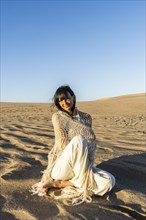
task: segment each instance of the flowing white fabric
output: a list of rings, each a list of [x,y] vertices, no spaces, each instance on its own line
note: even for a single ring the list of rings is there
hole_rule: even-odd
[[[104,195],[104,194],[112,189],[115,183],[115,179],[111,174],[107,172],[94,167],[93,166],[88,159],[88,147],[86,139],[80,135],[76,135],[66,147],[61,155],[56,162],[56,163],[52,171],[52,178],[58,180],[68,180],[73,183],[76,188],[72,187],[66,187],[63,191],[63,195],[58,197],[59,199],[64,198],[68,198],[69,195],[73,195],[73,199],[72,203],[75,204],[80,202],[81,203],[85,201],[87,202],[91,202],[92,201],[91,197],[93,194],[100,195]]]

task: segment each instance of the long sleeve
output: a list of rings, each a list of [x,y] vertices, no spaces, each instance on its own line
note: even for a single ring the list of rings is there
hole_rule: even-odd
[[[67,145],[69,142],[68,138],[68,134],[67,130],[63,128],[60,117],[57,113],[54,113],[52,117],[52,123],[54,128],[55,140],[55,146],[58,148],[63,148],[63,146]]]

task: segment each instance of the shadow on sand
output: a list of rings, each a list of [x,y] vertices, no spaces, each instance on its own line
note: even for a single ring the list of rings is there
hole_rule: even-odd
[[[146,194],[146,168],[145,170],[146,164],[146,153],[140,153],[142,154],[138,154],[123,156],[106,161],[101,163],[96,166],[99,168],[105,170],[111,173],[115,176],[116,180],[116,183],[125,188],[123,189],[128,189],[132,190]]]

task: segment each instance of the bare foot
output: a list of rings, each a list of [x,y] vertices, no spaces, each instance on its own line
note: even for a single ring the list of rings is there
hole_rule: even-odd
[[[63,188],[67,186],[74,186],[74,184],[68,181],[55,180],[51,182],[50,181],[45,183],[43,187],[44,189],[45,187],[45,192],[49,192],[47,191],[51,188]]]
[[[45,192],[47,193],[50,188],[53,188],[53,180],[52,182],[48,181],[50,182],[46,182],[43,186],[44,189],[45,187]]]

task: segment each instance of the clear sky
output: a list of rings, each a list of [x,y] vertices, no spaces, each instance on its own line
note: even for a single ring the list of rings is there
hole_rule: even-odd
[[[63,84],[69,84],[74,91],[77,97],[77,101],[95,100],[101,98],[137,93],[141,93],[145,92],[145,0],[116,0],[112,1],[108,0],[96,1],[54,1],[40,1],[36,0],[30,1],[21,0],[17,1],[9,0],[1,0],[1,102],[50,102],[54,93],[59,86]]]

